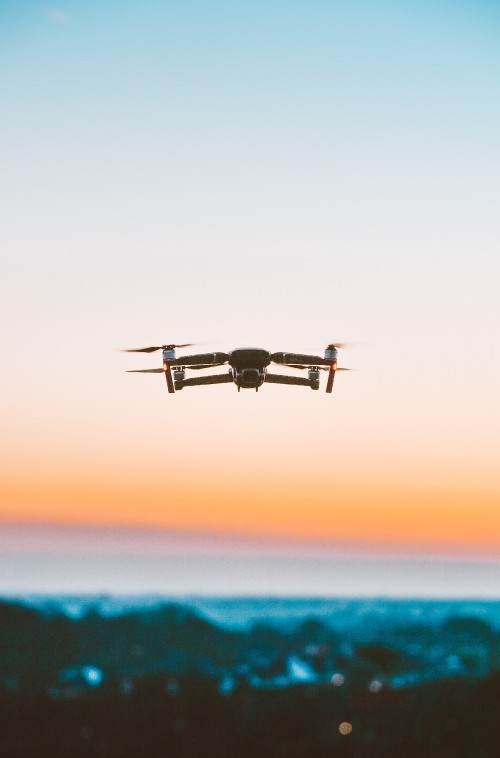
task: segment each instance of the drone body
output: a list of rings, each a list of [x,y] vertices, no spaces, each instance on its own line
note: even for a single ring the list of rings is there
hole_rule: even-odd
[[[163,367],[156,369],[131,370],[140,373],[165,373],[168,391],[173,393],[189,386],[228,383],[234,383],[238,389],[258,389],[266,382],[292,385],[307,386],[314,390],[318,390],[320,386],[320,371],[328,371],[326,392],[331,394],[336,371],[345,369],[337,367],[337,349],[343,346],[341,342],[327,346],[324,357],[300,353],[280,352],[272,353],[264,349],[249,347],[237,348],[227,353],[221,352],[212,352],[176,357],[175,347],[187,347],[191,345],[167,345],[128,350],[125,352],[152,352],[162,349]],[[307,377],[269,373],[268,366],[273,363],[295,369],[307,369],[308,373]],[[223,366],[229,365],[228,372],[197,377],[186,377],[186,370],[197,370]]]

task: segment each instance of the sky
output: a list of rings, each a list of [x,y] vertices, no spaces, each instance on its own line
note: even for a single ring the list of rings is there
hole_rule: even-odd
[[[385,594],[495,594],[500,572],[499,236],[500,10],[496,2],[298,0],[234,3],[223,0],[21,2],[0,3],[1,310],[2,369],[0,459],[0,591],[174,591]],[[340,364],[357,370],[337,376],[333,395],[304,388],[266,385],[257,394],[227,385],[186,389],[170,397],[161,376],[126,374],[127,369],[160,366],[158,355],[124,354],[120,349],[173,342],[199,342],[201,351],[247,346],[321,354],[332,340],[353,343],[340,354]]]

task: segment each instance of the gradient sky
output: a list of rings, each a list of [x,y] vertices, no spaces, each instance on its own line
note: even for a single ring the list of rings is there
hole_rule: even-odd
[[[435,566],[459,566],[463,558],[500,566],[500,359],[499,342],[500,10],[496,2],[314,0],[231,3],[223,0],[20,2],[0,3],[0,80],[2,369],[0,463],[0,520],[7,536],[16,529],[15,568],[0,578],[0,591],[58,589],[37,568],[57,554],[73,578],[73,588],[90,587],[84,566],[77,572],[57,529],[70,529],[70,542],[105,560],[126,560],[137,528],[144,564],[157,534],[182,534],[194,561],[201,543],[216,544],[221,561],[231,553],[232,540],[249,540],[251,556],[288,554],[287,560],[303,561],[302,539],[311,555],[355,556],[359,564],[351,590],[362,592],[380,561],[417,555]],[[321,351],[332,340],[353,340],[339,362],[360,370],[338,376],[333,396],[296,387],[264,386],[258,394],[227,386],[187,389],[171,398],[161,377],[125,374],[125,369],[159,366],[158,355],[124,355],[118,348],[170,342],[202,342],[202,350],[254,345],[274,350]],[[412,583],[379,583],[374,592],[432,590],[432,581],[412,569]],[[93,589],[127,589],[104,569],[94,574]],[[491,594],[495,572],[489,570],[469,591]],[[221,571],[213,573],[212,592],[234,588]],[[441,588],[457,593],[457,575],[448,569]],[[89,540],[87,529],[105,528],[109,540]],[[305,589],[290,573],[289,593]],[[269,570],[269,589],[285,590]],[[249,577],[238,588],[253,591]]]

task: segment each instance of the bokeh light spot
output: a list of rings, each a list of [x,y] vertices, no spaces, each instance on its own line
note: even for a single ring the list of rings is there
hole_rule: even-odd
[[[343,674],[339,673],[336,673],[332,676],[331,680],[331,684],[337,687],[341,686],[345,683],[345,678]]]

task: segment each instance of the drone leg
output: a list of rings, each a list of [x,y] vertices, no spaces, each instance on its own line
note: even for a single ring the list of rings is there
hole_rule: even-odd
[[[166,362],[164,362],[165,378],[166,378],[167,388],[169,393],[173,393],[175,392],[173,380],[170,365]]]
[[[334,363],[330,365],[326,389],[326,393],[332,393],[336,370],[336,363]]]

